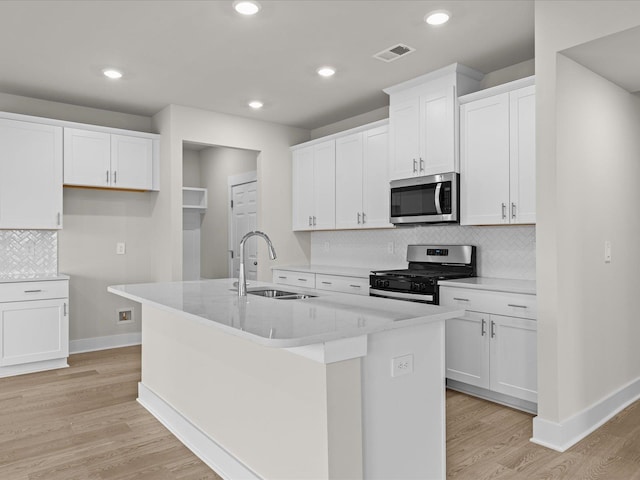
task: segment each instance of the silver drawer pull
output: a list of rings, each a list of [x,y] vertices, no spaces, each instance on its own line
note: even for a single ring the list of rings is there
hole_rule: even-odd
[[[277,278],[282,279],[287,279],[287,277],[285,276],[280,276]]]
[[[300,281],[306,282],[308,280],[303,278],[298,278],[299,282]]]
[[[42,292],[42,289],[36,289],[32,290],[25,290],[24,293],[38,293]]]
[[[508,304],[509,307],[520,308],[526,308],[524,309],[529,308],[525,305],[509,304]]]
[[[321,283],[326,285],[330,285],[333,283],[331,282],[323,281]]]
[[[359,285],[350,284],[349,286],[355,288],[361,288],[361,286]]]
[[[469,300],[470,299],[462,298],[454,297],[453,300],[462,301],[468,302]]]

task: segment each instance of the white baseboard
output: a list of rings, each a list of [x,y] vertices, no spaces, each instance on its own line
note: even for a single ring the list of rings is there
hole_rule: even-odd
[[[138,402],[158,420],[179,440],[207,465],[225,480],[261,480],[262,478],[248,468],[182,415],[155,393],[140,382],[138,386]]]
[[[121,334],[75,340],[71,340],[69,343],[69,353],[72,354],[109,349],[141,344],[141,332],[135,332],[137,333]]]
[[[640,398],[640,377],[602,400],[562,422],[558,423],[546,420],[538,416],[533,419],[533,435],[531,442],[550,448],[559,452],[563,452],[578,442],[601,426],[622,410]]]
[[[66,357],[66,358],[43,361],[33,362],[24,364],[12,365],[0,367],[0,377],[5,377],[37,372],[55,369],[67,368],[68,366]]]

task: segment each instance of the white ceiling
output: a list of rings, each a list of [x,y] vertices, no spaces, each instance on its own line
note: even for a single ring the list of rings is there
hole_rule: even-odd
[[[312,129],[385,106],[389,100],[381,89],[458,61],[485,74],[534,57],[533,0],[461,1],[364,1],[261,1],[262,11],[254,17],[242,17],[232,9],[232,0],[204,1],[0,1],[0,92],[148,116],[152,115],[172,103]],[[399,42],[415,47],[416,51],[389,64],[373,59],[372,55]],[[430,27],[422,20],[428,11],[445,8],[454,14],[446,26]],[[319,78],[314,71],[323,64],[334,65],[339,72],[331,79]],[[106,67],[120,68],[126,76],[119,81],[108,81],[100,72]],[[251,99],[261,99],[266,106],[260,111],[251,111],[246,104]]]

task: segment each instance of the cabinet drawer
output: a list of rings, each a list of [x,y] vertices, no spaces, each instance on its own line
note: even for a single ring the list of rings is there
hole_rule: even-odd
[[[7,302],[37,300],[63,298],[68,297],[68,280],[56,280],[52,281],[21,282],[7,283],[0,283],[0,302]]]
[[[316,285],[315,278],[316,277],[314,273],[279,270],[273,270],[273,283],[310,288],[315,288]]]
[[[532,319],[536,320],[537,314],[537,304],[535,295],[531,295],[491,291],[477,290],[462,288],[444,286],[440,288],[440,304],[444,306],[449,306],[462,307],[469,311],[483,312],[500,315]]]
[[[332,291],[354,294],[365,295],[369,295],[369,283],[368,278],[341,276],[339,276],[320,274],[316,274],[316,289]]]

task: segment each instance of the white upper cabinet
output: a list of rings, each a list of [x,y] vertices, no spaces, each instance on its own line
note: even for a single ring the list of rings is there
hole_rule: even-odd
[[[459,171],[458,148],[458,109],[456,95],[468,93],[477,90],[483,75],[473,70],[458,64],[453,65],[384,90],[390,97],[390,121],[389,176],[391,180]]]
[[[0,118],[0,229],[62,229],[62,127]]]
[[[293,183],[292,188],[293,216],[292,220],[293,230],[335,229],[335,141],[331,140],[294,150],[292,154],[292,173]]]
[[[153,185],[153,140],[149,138],[116,134],[73,128],[64,128],[64,183],[68,185],[141,190],[151,190]]]
[[[533,78],[529,78],[462,98],[460,139],[461,151],[461,225],[470,225],[535,223],[535,88]]]
[[[336,139],[336,229],[353,228],[359,228],[362,223],[363,206],[362,202],[363,194],[362,182],[363,176],[363,160],[364,156],[362,131],[340,138]]]

